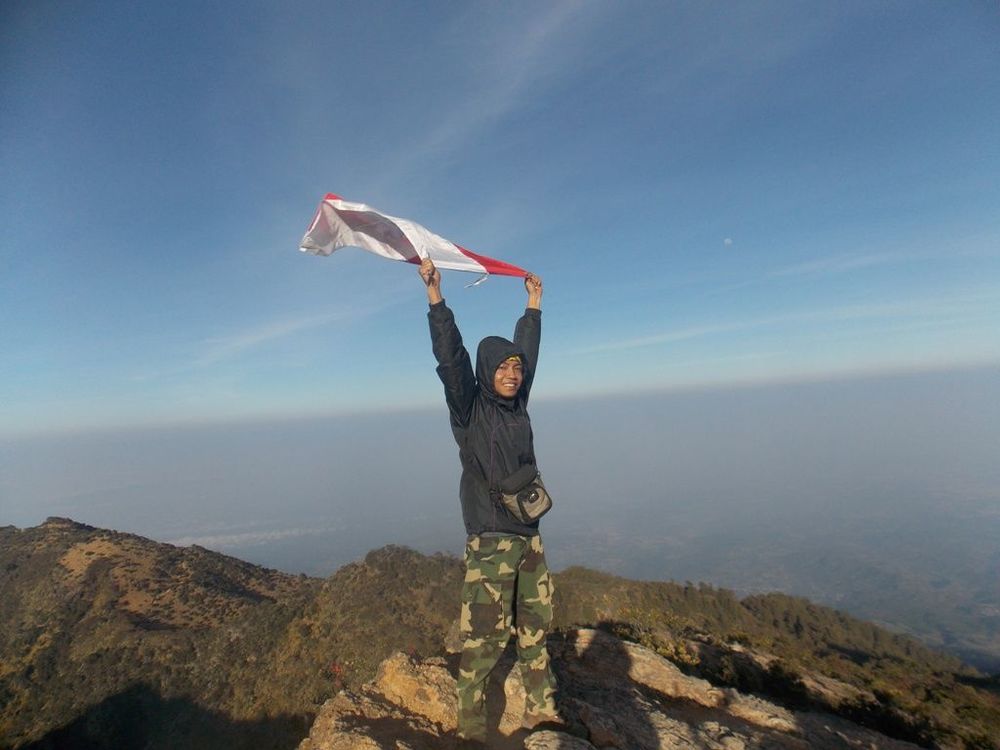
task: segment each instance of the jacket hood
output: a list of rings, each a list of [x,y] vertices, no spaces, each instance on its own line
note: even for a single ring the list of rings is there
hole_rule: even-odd
[[[476,377],[482,391],[492,397],[506,403],[513,403],[518,398],[508,399],[499,396],[495,391],[493,385],[495,372],[501,363],[512,356],[520,357],[526,381],[528,376],[528,370],[525,354],[519,346],[504,338],[497,336],[485,337],[480,343],[477,352]]]

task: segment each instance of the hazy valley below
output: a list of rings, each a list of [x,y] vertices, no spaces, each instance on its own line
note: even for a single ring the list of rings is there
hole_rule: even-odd
[[[558,570],[577,564],[637,579],[708,582],[743,594],[774,591],[803,595],[945,648],[985,670],[1000,671],[1000,383],[992,370],[699,392],[538,401],[532,408],[538,458],[558,504],[543,526],[549,563]],[[403,544],[424,552],[460,553],[464,540],[457,502],[458,462],[443,406],[439,409],[282,422],[178,428],[30,439],[0,443],[0,522],[26,527],[55,514],[184,546],[194,544],[288,572],[324,576],[382,544]]]

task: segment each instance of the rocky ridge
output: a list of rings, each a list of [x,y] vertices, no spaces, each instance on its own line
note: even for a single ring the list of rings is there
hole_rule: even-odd
[[[706,680],[683,673],[678,666],[648,649],[598,630],[577,628],[550,639],[549,646],[560,687],[559,701],[566,724],[564,732],[551,729],[529,733],[521,727],[525,699],[513,653],[508,651],[498,670],[504,681],[493,686],[488,701],[493,732],[490,746],[505,750],[592,750],[596,748],[714,750],[739,750],[764,747],[779,750],[842,750],[850,747],[871,750],[901,750],[918,746],[887,737],[826,713],[791,710],[764,699],[713,685]],[[449,750],[455,747],[455,658],[435,657],[419,659],[397,652],[381,663],[375,678],[356,690],[343,690],[323,705],[307,737],[297,750]],[[831,684],[826,688],[848,691],[850,686]]]

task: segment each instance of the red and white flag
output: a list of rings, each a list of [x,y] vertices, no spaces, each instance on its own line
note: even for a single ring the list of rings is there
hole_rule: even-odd
[[[438,268],[492,274],[526,277],[527,272],[519,267],[478,254],[445,239],[414,222],[382,213],[364,204],[347,201],[334,194],[327,194],[321,202],[312,222],[300,243],[300,250],[317,255],[329,255],[343,247],[358,247],[386,258],[419,264],[423,258],[430,258]]]

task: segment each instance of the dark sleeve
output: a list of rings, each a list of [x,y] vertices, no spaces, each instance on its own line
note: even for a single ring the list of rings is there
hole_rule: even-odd
[[[433,351],[438,364],[436,371],[444,386],[446,399],[453,421],[461,426],[467,426],[477,386],[469,354],[464,346],[452,312],[443,301],[430,306],[428,315]]]
[[[527,400],[537,367],[540,343],[541,325],[541,311],[533,308],[526,308],[524,313],[515,326],[514,341],[523,351],[527,360],[527,373],[522,388],[525,400]]]

